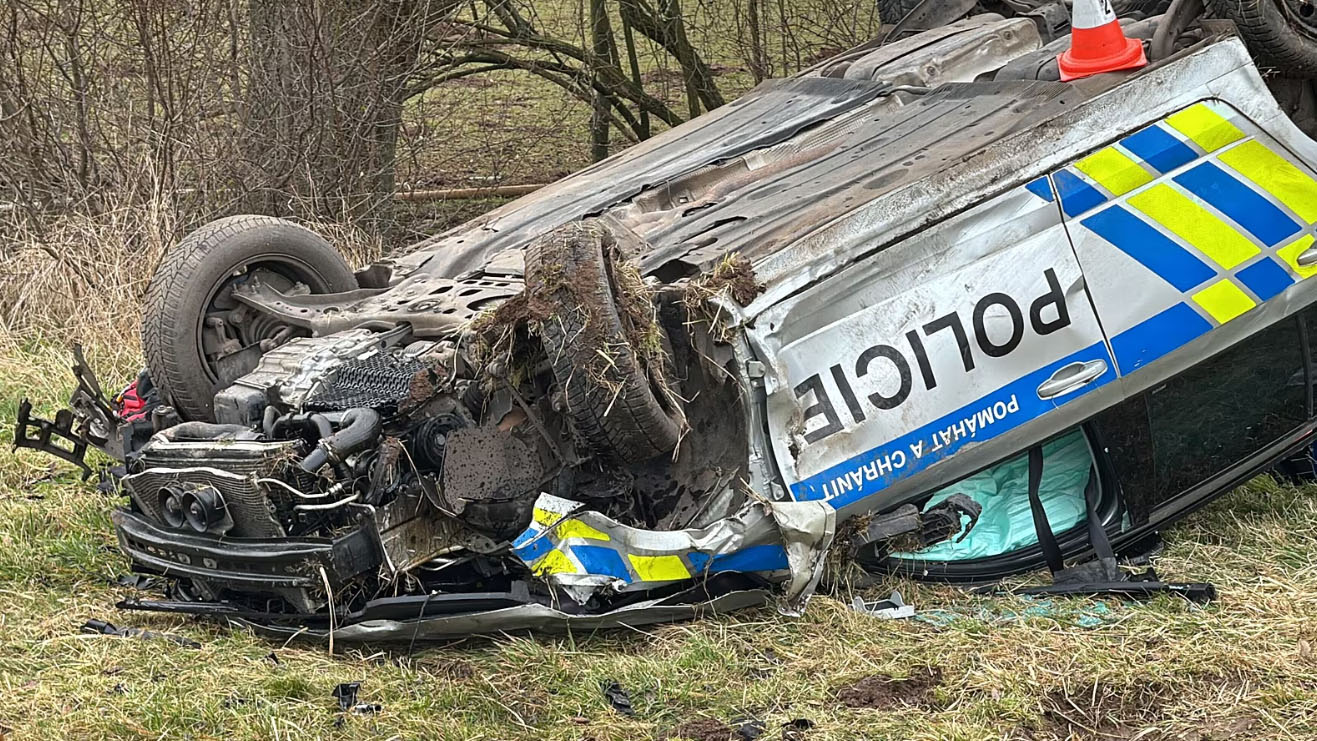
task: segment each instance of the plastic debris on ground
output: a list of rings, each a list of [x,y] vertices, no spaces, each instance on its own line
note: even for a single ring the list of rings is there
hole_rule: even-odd
[[[620,714],[631,716],[635,714],[629,695],[621,686],[617,681],[606,681],[601,684],[601,689],[605,697],[609,702],[611,707]]]
[[[900,592],[894,590],[887,599],[868,601],[857,595],[853,599],[851,605],[853,610],[882,619],[904,619],[914,617],[916,613],[914,607],[905,603]]]
[[[80,629],[85,633],[151,640],[157,639],[171,642],[186,648],[200,649],[202,644],[194,640],[182,636],[130,627],[118,627],[108,622],[90,618]]]
[[[382,705],[374,703],[357,702],[361,682],[345,682],[336,686],[332,692],[332,696],[338,700],[338,710],[344,713],[363,714],[361,715],[379,713],[382,709]],[[335,725],[342,726],[341,716]]]

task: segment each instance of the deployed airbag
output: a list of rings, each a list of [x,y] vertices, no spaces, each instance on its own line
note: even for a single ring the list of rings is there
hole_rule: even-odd
[[[981,505],[983,509],[974,528],[960,541],[969,518],[962,518],[962,531],[957,536],[915,552],[893,553],[894,558],[944,562],[992,557],[1035,544],[1037,539],[1028,498],[1028,455],[1023,454],[936,491],[924,507],[924,512],[956,493],[965,494]],[[1093,461],[1087,440],[1081,430],[1077,429],[1043,446],[1044,466],[1039,495],[1053,532],[1061,533],[1083,522],[1085,518],[1084,490]]]

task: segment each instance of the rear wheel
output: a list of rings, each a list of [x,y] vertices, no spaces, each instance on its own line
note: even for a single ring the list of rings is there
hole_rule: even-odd
[[[204,225],[167,252],[151,280],[146,294],[141,337],[148,370],[163,399],[174,406],[185,420],[213,421],[213,395],[253,368],[263,352],[304,332],[241,304],[232,296],[233,288],[254,277],[281,292],[322,294],[348,291],[357,288],[353,272],[339,253],[320,236],[291,222],[267,216],[245,215],[225,218]]]
[[[1275,68],[1285,77],[1308,77],[1317,75],[1317,6],[1297,0],[1205,0],[1215,16],[1231,20],[1235,23],[1259,66]]]

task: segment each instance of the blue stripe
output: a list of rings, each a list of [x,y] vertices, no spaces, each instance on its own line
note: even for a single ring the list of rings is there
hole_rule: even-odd
[[[1045,176],[1036,179],[1024,186],[1031,192],[1051,203],[1054,199],[1051,187]]]
[[[1168,172],[1196,159],[1198,155],[1194,150],[1158,126],[1152,126],[1123,139],[1120,144],[1162,173]]]
[[[706,573],[710,574],[730,571],[743,573],[787,570],[789,566],[784,548],[780,545],[767,544],[751,546],[735,552],[711,557],[705,553],[696,551],[687,554],[694,574]]]
[[[1252,265],[1240,271],[1236,274],[1240,281],[1254,293],[1260,301],[1266,301],[1281,293],[1293,283],[1289,273],[1271,258],[1267,257]]]
[[[1062,203],[1062,209],[1067,216],[1074,217],[1079,215],[1106,201],[1106,197],[1086,182],[1070,171],[1062,169],[1053,174],[1053,178]]]
[[[1099,342],[1030,373],[985,396],[909,433],[791,485],[791,492],[796,500],[826,500],[836,508],[867,498],[900,479],[914,474],[953,455],[967,444],[981,443],[1019,426],[1112,381],[1117,375],[1104,343]],[[1063,366],[1099,359],[1107,362],[1106,372],[1093,381],[1066,395],[1046,400],[1038,398],[1037,388]]]
[[[571,547],[571,551],[580,563],[586,573],[610,576],[630,582],[632,581],[629,570],[619,554],[611,548],[587,545],[576,545]]]
[[[784,548],[778,545],[760,545],[748,547],[735,552],[714,557],[709,573],[727,571],[744,572],[785,570],[789,566]]]
[[[1215,271],[1189,252],[1119,205],[1115,205],[1083,220],[1082,224],[1167,281],[1179,291],[1187,291],[1214,277]]]
[[[1300,231],[1301,227],[1269,200],[1243,184],[1212,163],[1206,162],[1174,178],[1176,182],[1220,211],[1269,246],[1274,246]]]
[[[553,549],[553,543],[543,530],[537,529],[532,526],[518,536],[513,543],[513,550],[522,561],[528,564],[536,560]]]
[[[1126,375],[1152,362],[1211,330],[1211,324],[1186,304],[1180,303],[1117,335],[1111,341],[1113,350],[1122,375]]]

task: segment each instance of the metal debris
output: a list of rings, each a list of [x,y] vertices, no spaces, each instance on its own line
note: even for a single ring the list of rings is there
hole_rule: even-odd
[[[855,611],[863,613],[882,619],[902,619],[915,617],[915,608],[905,603],[900,592],[895,589],[887,599],[868,601],[857,595],[853,599],[851,606]]]

